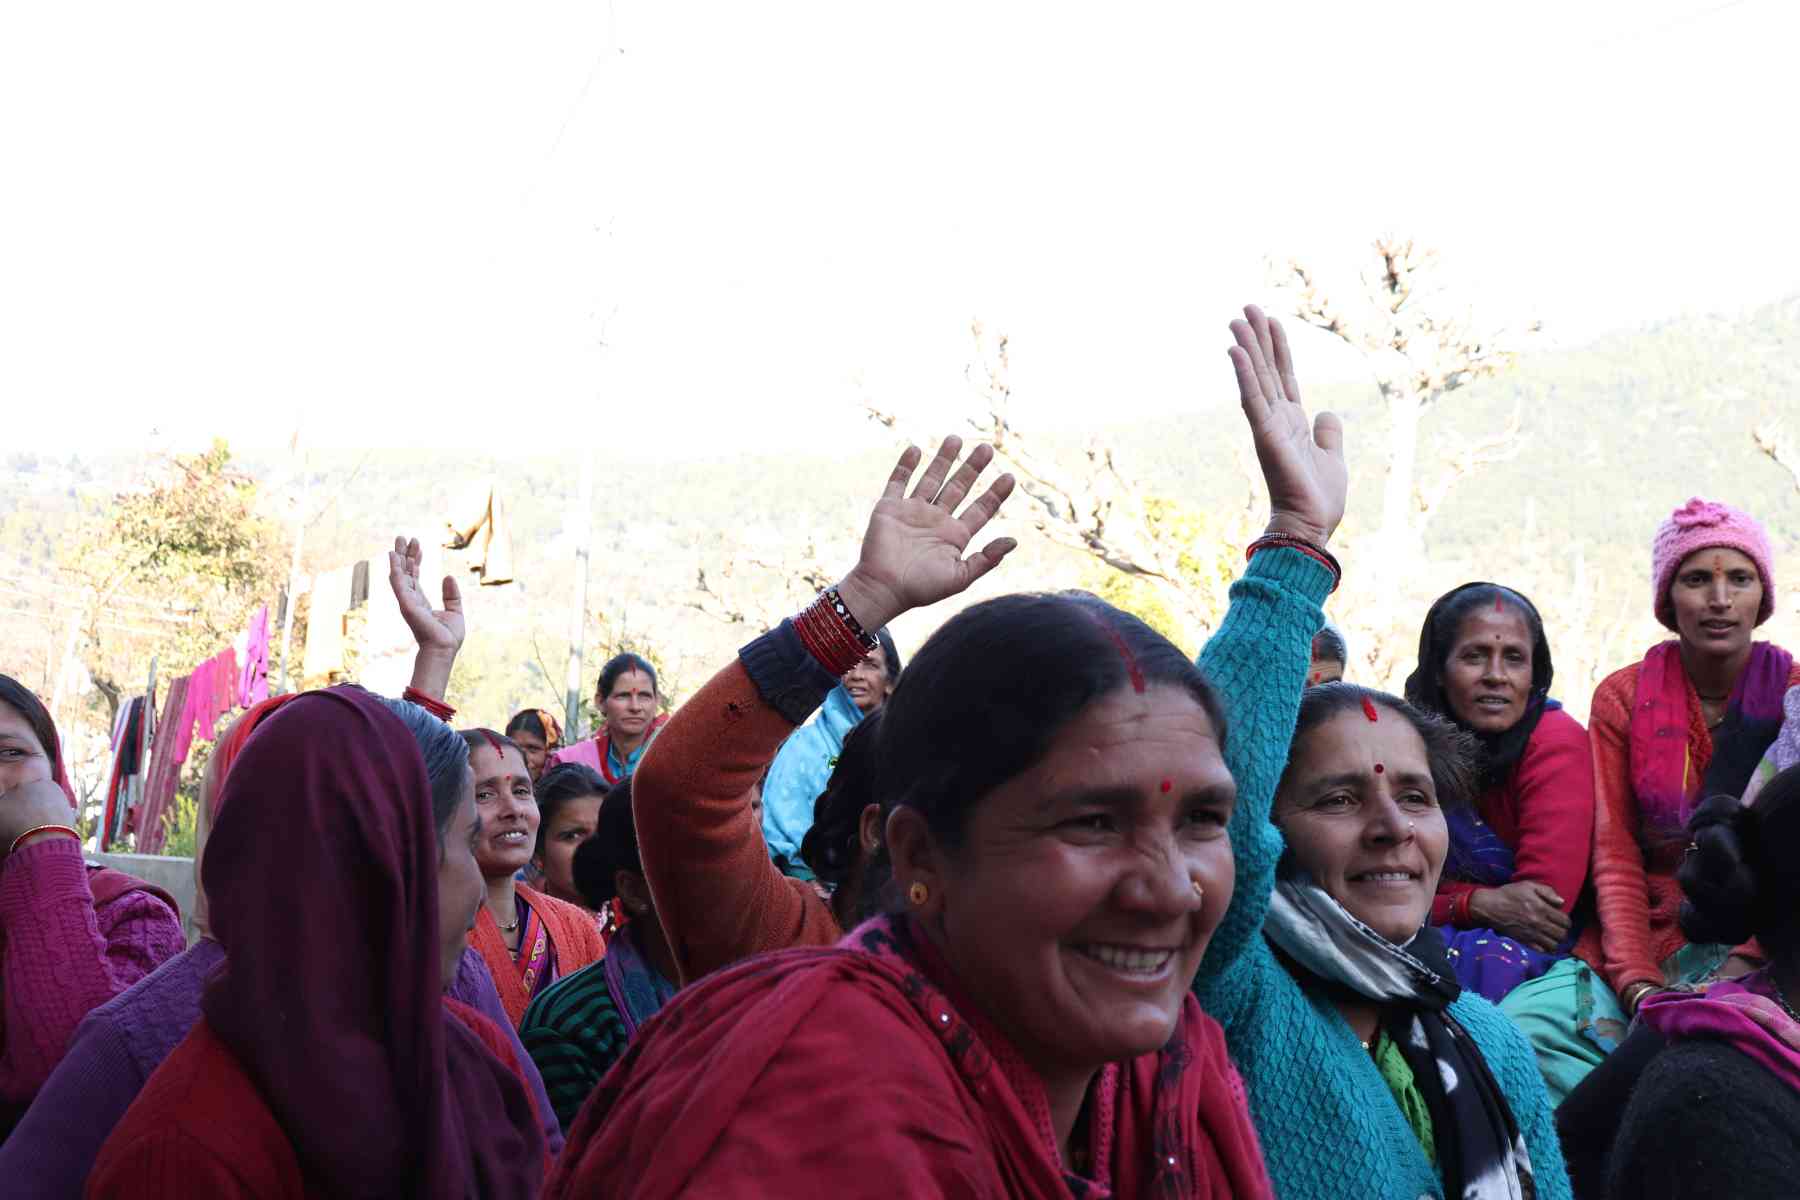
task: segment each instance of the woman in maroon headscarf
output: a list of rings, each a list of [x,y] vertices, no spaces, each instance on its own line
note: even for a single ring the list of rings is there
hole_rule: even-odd
[[[502,1033],[487,1018],[445,997],[483,890],[472,846],[480,830],[470,778],[459,796],[433,796],[419,743],[379,699],[352,687],[304,695],[268,719],[242,751],[225,789],[262,792],[258,805],[223,803],[202,869],[214,936],[226,949],[226,964],[206,987],[202,1020],[155,1073],[102,1150],[88,1185],[89,1197],[216,1196],[422,1196],[524,1197],[536,1194],[544,1170],[543,1135]]]

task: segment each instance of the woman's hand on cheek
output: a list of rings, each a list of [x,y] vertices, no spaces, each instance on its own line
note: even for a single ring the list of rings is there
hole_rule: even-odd
[[[68,798],[58,783],[48,779],[25,782],[0,796],[0,859],[8,854],[14,840],[29,830],[45,825],[73,826],[74,816]]]

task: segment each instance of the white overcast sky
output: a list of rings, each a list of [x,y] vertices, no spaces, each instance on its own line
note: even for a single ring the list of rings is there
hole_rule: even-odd
[[[855,418],[862,392],[919,415],[958,406],[971,316],[1010,334],[1021,415],[1049,423],[1109,420],[1229,402],[1224,325],[1236,303],[1263,296],[1267,253],[1350,266],[1377,231],[1411,232],[1443,249],[1481,312],[1506,321],[1539,316],[1561,343],[1683,312],[1739,310],[1800,288],[1800,222],[1794,217],[1794,73],[1800,6],[1778,0],[1476,3],[1012,4],[715,3],[198,5],[13,3],[0,16],[0,450],[186,445],[218,432],[250,446],[285,443],[302,412],[310,445],[475,445],[499,455],[590,447],[651,459],[782,445],[872,445],[880,434]],[[1318,339],[1304,346],[1317,375],[1350,370]]]

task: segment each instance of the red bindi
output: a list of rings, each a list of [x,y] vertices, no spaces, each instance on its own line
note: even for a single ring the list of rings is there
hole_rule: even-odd
[[[1366,696],[1362,700],[1362,706],[1364,714],[1368,721],[1372,723],[1378,722],[1379,718],[1378,710],[1370,698]]]
[[[1165,794],[1170,793],[1173,787],[1172,781],[1165,778],[1160,782],[1160,791]]]
[[[1503,612],[1503,606],[1501,594],[1496,593],[1494,604],[1494,610],[1497,614]]]
[[[1379,775],[1384,773],[1385,769],[1384,764],[1377,762],[1374,766],[1374,773]]]

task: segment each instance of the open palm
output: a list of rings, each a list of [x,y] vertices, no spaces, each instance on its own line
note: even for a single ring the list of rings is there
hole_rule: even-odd
[[[1278,321],[1270,319],[1257,306],[1247,306],[1244,320],[1233,321],[1230,327],[1237,343],[1229,352],[1236,372],[1242,408],[1250,425],[1258,459],[1270,494],[1272,514],[1270,531],[1291,534],[1323,548],[1344,515],[1348,484],[1342,423],[1332,412],[1322,412],[1310,423],[1302,403],[1285,332]]]
[[[443,609],[433,608],[420,580],[422,550],[418,540],[396,537],[394,550],[389,553],[389,581],[402,615],[421,650],[442,651],[454,655],[466,638],[466,626],[460,589],[453,576],[446,576],[442,583]]]
[[[874,629],[906,611],[929,605],[960,593],[993,568],[1017,545],[1012,538],[1000,538],[964,558],[969,543],[989,522],[1013,490],[1014,477],[1005,474],[958,515],[957,511],[995,455],[990,445],[980,444],[959,467],[955,464],[963,443],[957,437],[946,439],[910,494],[906,491],[923,455],[915,446],[903,453],[869,519],[858,564],[838,587],[848,607],[868,629]]]

